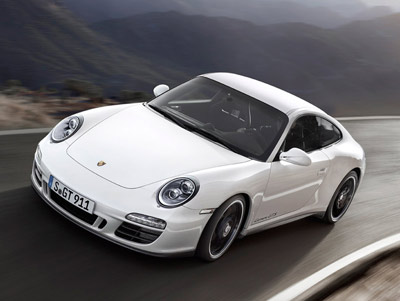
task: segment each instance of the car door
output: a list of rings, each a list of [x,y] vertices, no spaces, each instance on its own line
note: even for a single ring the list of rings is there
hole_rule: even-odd
[[[287,151],[296,147],[306,152],[311,160],[310,166],[302,166],[279,160],[279,154],[271,165],[270,179],[264,193],[263,200],[258,210],[254,223],[262,222],[270,219],[297,211],[311,200],[322,182],[328,170],[330,163],[329,159],[321,149],[319,138],[317,117],[307,115],[299,118],[293,123],[282,146],[281,151]]]

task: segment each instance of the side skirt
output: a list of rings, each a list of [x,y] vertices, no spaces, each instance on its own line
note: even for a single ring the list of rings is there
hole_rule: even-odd
[[[289,223],[305,218],[311,216],[321,217],[326,213],[324,212],[308,212],[306,213],[301,213],[297,215],[291,216],[286,218],[282,218],[276,221],[268,221],[264,223],[260,223],[259,225],[255,225],[251,228],[243,229],[239,236],[237,237],[241,238],[245,236],[260,232],[269,229],[273,228]]]

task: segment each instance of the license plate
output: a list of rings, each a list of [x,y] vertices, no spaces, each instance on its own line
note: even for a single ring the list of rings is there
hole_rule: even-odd
[[[48,185],[51,190],[52,190],[65,200],[84,211],[89,213],[92,214],[94,210],[95,204],[95,202],[88,199],[72,190],[63,184],[51,175],[50,178]]]

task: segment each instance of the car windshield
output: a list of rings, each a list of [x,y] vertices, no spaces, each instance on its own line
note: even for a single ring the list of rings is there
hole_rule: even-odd
[[[163,94],[151,101],[148,105],[174,122],[190,131],[195,132],[228,148],[235,152],[250,158],[262,161],[267,160],[280,137],[288,121],[288,117],[280,111],[260,101],[217,82],[203,77],[198,77],[183,84]]]

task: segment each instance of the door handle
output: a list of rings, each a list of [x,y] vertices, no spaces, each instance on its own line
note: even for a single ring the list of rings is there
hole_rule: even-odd
[[[323,168],[319,170],[317,174],[319,176],[326,174],[327,170],[327,168]]]

